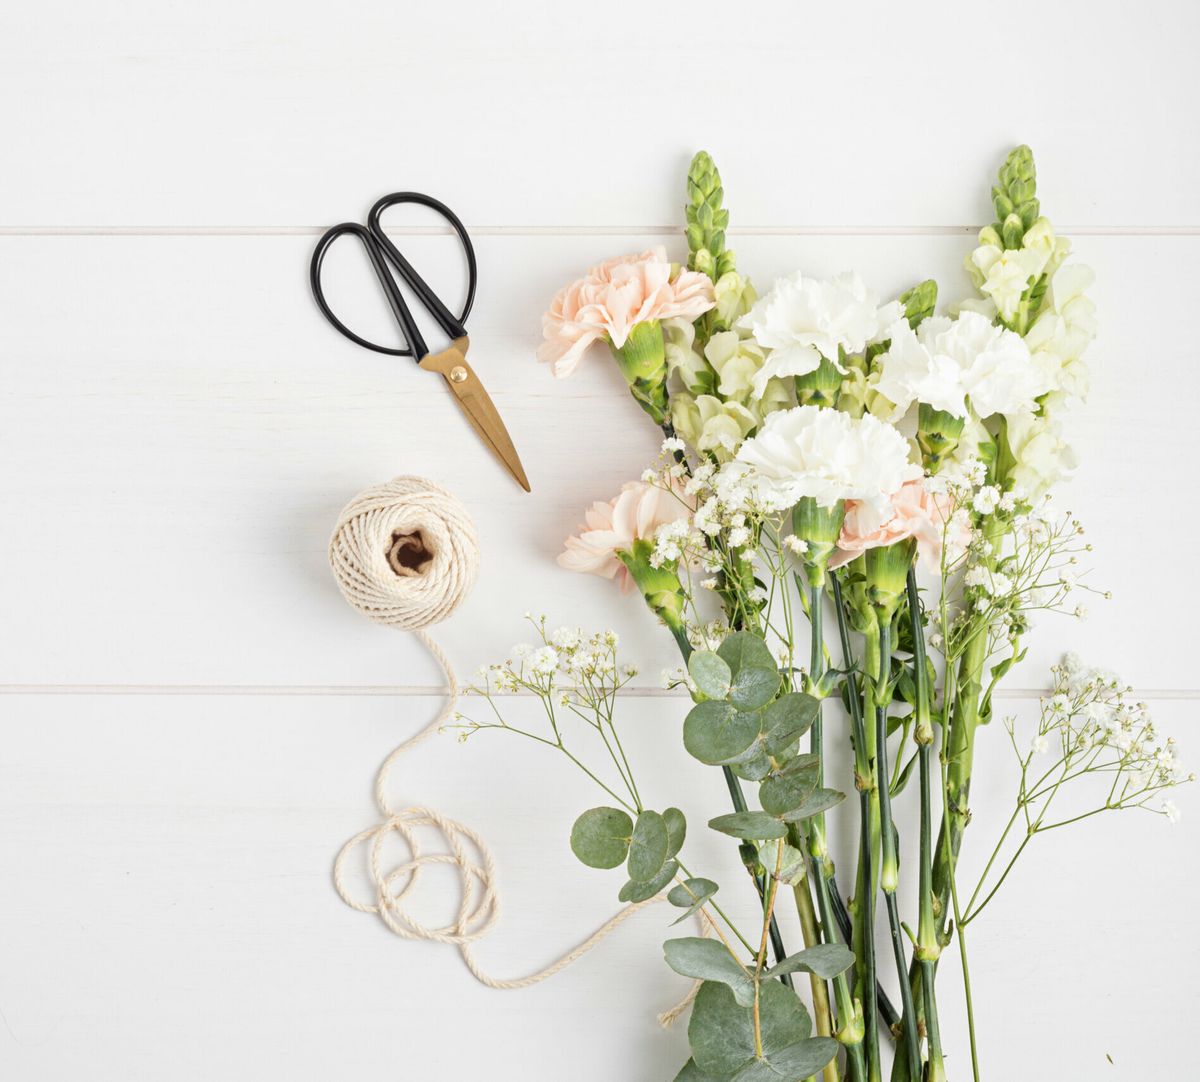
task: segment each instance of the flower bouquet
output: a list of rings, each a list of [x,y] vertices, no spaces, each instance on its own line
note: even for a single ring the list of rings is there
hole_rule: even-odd
[[[687,267],[672,263],[662,247],[601,263],[558,294],[545,318],[540,358],[566,377],[593,343],[605,343],[641,409],[663,433],[663,459],[609,502],[593,504],[559,562],[635,589],[677,642],[682,664],[667,680],[692,695],[681,733],[686,753],[722,772],[731,805],[706,823],[736,844],[761,920],[743,928],[726,912],[718,883],[686,862],[684,813],[646,805],[619,734],[617,696],[633,675],[618,664],[615,637],[533,622],[537,641],[481,671],[473,690],[495,709],[487,720],[459,716],[464,736],[487,729],[518,733],[561,753],[604,791],[604,804],[582,812],[569,832],[572,851],[590,868],[624,869],[619,900],[636,904],[660,896],[701,922],[702,935],[667,939],[666,964],[697,982],[688,1030],[691,1053],[676,1082],[775,1082],[945,1079],[945,1046],[969,1046],[974,1079],[980,1079],[966,937],[1036,836],[1109,811],[1139,808],[1174,817],[1163,792],[1184,781],[1173,747],[1117,678],[1068,657],[1054,668],[1033,734],[1020,734],[1013,718],[993,723],[997,686],[1021,659],[1033,612],[1081,613],[1079,557],[1090,549],[1077,520],[1051,512],[1048,493],[1074,462],[1061,430],[1064,411],[1087,392],[1082,354],[1096,332],[1089,273],[1039,210],[1031,150],[1020,146],[1007,157],[991,196],[996,215],[964,262],[978,297],[939,315],[936,282],[925,280],[885,304],[852,272],[824,282],[796,272],[759,297],[726,245],[727,212],[719,174],[708,154],[696,154],[687,177]],[[1019,768],[1012,812],[978,880],[959,881],[959,856],[968,833],[972,776],[1004,747]],[[967,1034],[942,1031],[936,978],[951,947],[959,957],[967,998]],[[544,701],[545,731],[510,723],[501,696],[519,689]],[[858,851],[852,866],[836,868],[827,841],[834,818],[847,816]],[[804,943],[785,943],[776,914],[794,904]],[[901,837],[892,812],[898,801],[915,804],[916,837]],[[833,774],[824,760],[832,741],[848,742],[850,769]],[[901,911],[900,879],[916,885],[914,912]],[[575,739],[590,730],[600,762],[590,761]]]

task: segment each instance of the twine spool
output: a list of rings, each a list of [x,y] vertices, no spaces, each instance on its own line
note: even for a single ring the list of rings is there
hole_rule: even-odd
[[[499,980],[482,971],[470,947],[489,932],[501,913],[495,865],[490,850],[476,832],[426,806],[395,807],[386,793],[391,767],[403,754],[439,730],[453,715],[460,690],[449,659],[424,629],[452,614],[473,586],[479,566],[479,544],[474,524],[463,505],[446,489],[421,477],[403,476],[361,492],[342,511],[329,546],[330,565],[343,596],[354,608],[376,622],[415,633],[439,664],[447,679],[447,699],[436,718],[390,753],[376,774],[375,798],[383,819],[348,840],[337,855],[333,871],[334,884],[343,901],[357,910],[378,915],[391,931],[403,938],[440,941],[457,946],[470,972],[485,986],[506,989],[522,988],[543,981],[585,954],[626,919],[663,896],[626,906],[583,942],[544,969],[515,980]],[[460,898],[457,916],[445,926],[431,927],[417,920],[403,906],[427,865],[451,865],[458,874]],[[346,862],[359,846],[367,847],[367,870],[375,897],[368,902],[355,897],[346,882]],[[399,837],[408,852],[408,859],[385,869],[384,846],[389,837]],[[429,853],[422,848],[419,833],[423,828],[439,835],[447,851]],[[664,1027],[676,1019],[694,996],[698,982],[683,1001],[658,1017]],[[710,930],[706,920],[701,920],[702,935]]]

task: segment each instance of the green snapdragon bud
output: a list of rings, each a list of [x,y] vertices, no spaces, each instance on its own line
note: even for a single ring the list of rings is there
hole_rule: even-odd
[[[654,547],[653,540],[639,539],[634,541],[631,549],[618,551],[616,556],[628,570],[648,606],[672,632],[682,632],[684,612],[684,598],[675,563],[653,567],[650,562]]]
[[[660,427],[668,417],[667,370],[663,333],[658,320],[652,320],[636,324],[631,330],[623,346],[619,348],[610,343],[610,348],[624,376],[634,398]]]
[[[938,292],[937,282],[931,279],[922,282],[900,295],[899,300],[904,306],[905,317],[913,331],[927,318],[934,313]]]
[[[926,403],[920,403],[919,408],[917,440],[922,451],[923,463],[927,469],[935,473],[958,446],[965,423],[965,418],[956,416],[950,412],[935,409]]]
[[[1032,151],[1027,145],[1021,145],[1012,150],[999,170],[998,183],[992,190],[993,203],[996,215],[996,228],[1002,237],[1006,248],[1019,248],[1025,231],[1032,227],[1040,212],[1039,202],[1036,196],[1036,171]],[[1010,238],[1015,238],[1017,243],[1010,243]],[[1014,217],[1017,224],[1009,224]]]
[[[910,538],[890,545],[867,549],[863,556],[867,598],[881,617],[890,619],[906,591],[907,575],[915,554],[916,540]]]
[[[808,584],[815,587],[824,585],[829,560],[836,550],[845,515],[845,501],[839,501],[832,507],[821,506],[813,497],[802,497],[794,507],[792,513],[793,534],[806,544],[806,550],[802,558]]]
[[[800,405],[812,405],[820,407],[832,407],[837,403],[844,376],[828,358],[822,357],[819,367],[810,372],[794,378],[797,400]]]
[[[693,158],[687,177],[688,202],[685,209],[687,225],[686,231],[689,247],[689,269],[707,274],[715,283],[725,274],[735,269],[734,253],[725,249],[725,232],[728,226],[729,214],[723,207],[723,191],[720,175],[710,155],[701,150]]]

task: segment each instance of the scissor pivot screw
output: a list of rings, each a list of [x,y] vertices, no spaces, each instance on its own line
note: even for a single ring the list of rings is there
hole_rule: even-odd
[[[449,375],[450,380],[455,383],[461,383],[467,380],[468,376],[468,372],[466,368],[462,366],[455,366],[450,370]]]

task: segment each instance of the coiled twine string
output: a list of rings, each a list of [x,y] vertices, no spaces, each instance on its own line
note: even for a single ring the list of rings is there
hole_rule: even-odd
[[[521,979],[499,980],[482,971],[471,946],[488,934],[500,916],[496,866],[490,850],[476,831],[426,806],[395,807],[388,795],[388,775],[399,758],[441,728],[453,716],[460,690],[450,661],[425,629],[451,615],[475,583],[479,562],[479,546],[474,524],[462,504],[446,489],[421,477],[403,476],[361,492],[342,511],[328,549],[331,566],[342,593],[353,607],[376,622],[415,633],[439,664],[447,679],[447,699],[437,717],[387,755],[376,776],[374,795],[383,820],[350,838],[338,853],[333,870],[334,885],[342,899],[356,910],[378,915],[392,932],[403,938],[443,942],[457,946],[470,972],[487,987],[506,989],[526,988],[550,977],[585,954],[629,917],[663,896],[626,906],[583,942],[546,967]],[[460,902],[454,921],[434,928],[416,919],[404,905],[427,865],[450,865],[458,875]],[[374,899],[366,902],[354,896],[346,881],[346,863],[357,848],[365,846]],[[409,859],[385,868],[384,842],[396,835],[407,849]],[[422,847],[418,833],[424,827],[439,835],[447,851],[430,853]],[[667,1027],[694,998],[699,981],[682,1001],[658,1018]],[[706,919],[700,919],[702,935],[710,931]]]

